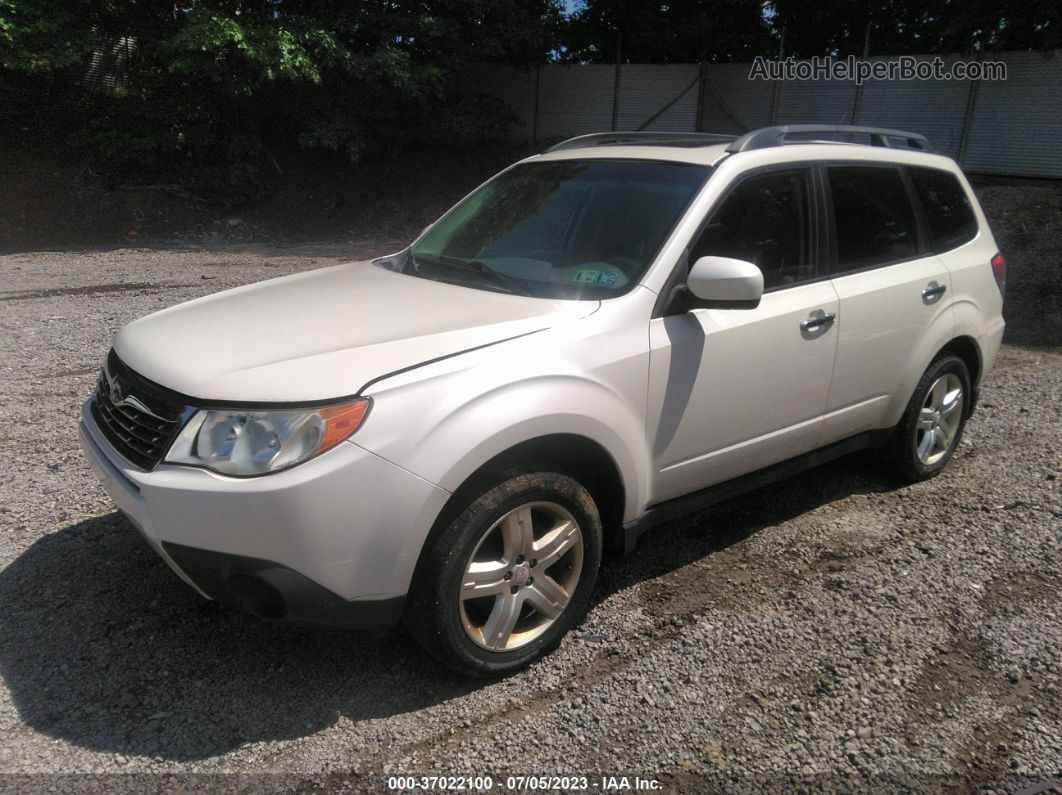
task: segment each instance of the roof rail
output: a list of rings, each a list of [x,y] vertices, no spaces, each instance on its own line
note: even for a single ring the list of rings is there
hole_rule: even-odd
[[[668,132],[639,131],[635,132],[611,132],[587,134],[567,139],[545,150],[546,153],[573,149],[614,145],[653,145],[687,147],[694,147],[733,142],[738,136],[725,134],[685,132]]]
[[[906,143],[906,148],[935,153],[935,149],[926,137],[921,134],[885,128],[848,125],[803,124],[793,124],[761,128],[748,133],[735,140],[726,150],[731,153],[735,153],[777,146],[785,144],[787,136],[798,134],[819,134],[826,133],[842,135],[869,135],[871,146],[892,147],[890,140],[898,139]]]

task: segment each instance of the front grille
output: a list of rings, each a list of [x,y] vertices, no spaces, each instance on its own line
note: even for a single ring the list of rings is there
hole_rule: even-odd
[[[112,350],[108,356],[105,372],[101,373],[90,407],[92,415],[104,436],[125,459],[144,469],[151,469],[162,459],[180,429],[183,404],[174,394],[137,374],[126,366]],[[116,396],[112,395],[111,384],[118,384]]]

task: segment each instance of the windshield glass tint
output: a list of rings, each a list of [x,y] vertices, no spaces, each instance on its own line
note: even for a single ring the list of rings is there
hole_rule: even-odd
[[[710,172],[707,166],[641,161],[568,160],[518,165],[496,178],[466,199],[438,223],[412,249],[410,259],[402,269],[407,273],[521,294],[566,298],[600,298],[620,294],[637,282]]]

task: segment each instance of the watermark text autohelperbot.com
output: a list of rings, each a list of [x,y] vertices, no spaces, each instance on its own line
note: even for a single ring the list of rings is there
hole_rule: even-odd
[[[843,58],[820,56],[799,60],[792,57],[774,61],[757,55],[751,66],[748,80],[787,80],[791,81],[832,80],[854,80],[857,85],[869,80],[979,80],[1002,81],[1007,79],[1007,64],[1001,61],[961,61],[947,62],[938,56],[928,59],[905,56],[871,61],[850,56]]]

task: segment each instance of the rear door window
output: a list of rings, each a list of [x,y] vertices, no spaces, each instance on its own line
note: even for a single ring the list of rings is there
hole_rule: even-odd
[[[918,225],[908,192],[898,167],[889,167],[861,166],[828,166],[826,170],[832,205],[836,251],[835,272],[841,273],[913,259],[919,254]]]
[[[943,253],[972,240],[977,234],[978,224],[966,192],[955,175],[944,170],[922,167],[907,167],[928,225],[934,253]]]

